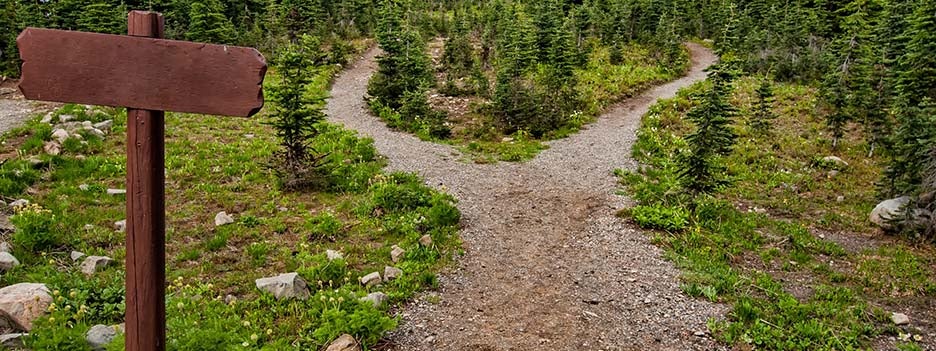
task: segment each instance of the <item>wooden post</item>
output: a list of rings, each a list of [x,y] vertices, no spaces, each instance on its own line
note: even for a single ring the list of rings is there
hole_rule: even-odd
[[[125,347],[127,351],[165,351],[165,321],[166,317],[165,294],[165,211],[164,112],[160,111],[127,108],[127,135],[126,258],[126,331]],[[160,13],[133,11],[128,15],[128,34],[132,36],[156,38],[164,38],[164,19]],[[143,90],[132,93],[141,94],[150,94],[155,92]]]

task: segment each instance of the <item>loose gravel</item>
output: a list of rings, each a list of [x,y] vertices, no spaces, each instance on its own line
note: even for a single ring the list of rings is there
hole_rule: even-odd
[[[450,146],[421,141],[414,136],[389,130],[383,122],[369,114],[363,99],[369,78],[375,70],[378,50],[371,50],[335,80],[327,109],[330,119],[374,138],[377,149],[390,160],[390,169],[417,172],[430,184],[457,196],[464,220],[462,234],[466,252],[453,268],[440,275],[440,291],[427,293],[399,311],[403,318],[399,329],[389,336],[388,350],[710,350],[723,348],[705,334],[707,320],[725,315],[726,307],[687,297],[679,288],[678,271],[651,242],[646,234],[614,215],[629,199],[615,193],[618,188],[613,169],[636,169],[636,163],[629,155],[641,117],[658,98],[672,97],[677,90],[705,78],[703,70],[716,60],[710,50],[690,43],[693,67],[684,78],[656,87],[615,107],[577,135],[548,143],[550,148],[528,163],[473,164],[462,161],[466,158]]]

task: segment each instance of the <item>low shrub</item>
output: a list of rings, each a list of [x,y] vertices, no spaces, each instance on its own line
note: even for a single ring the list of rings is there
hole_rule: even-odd
[[[689,212],[685,208],[679,207],[668,207],[657,204],[647,206],[643,205],[632,208],[631,213],[637,224],[643,228],[651,229],[663,230],[671,232],[677,232],[683,230],[689,223]]]

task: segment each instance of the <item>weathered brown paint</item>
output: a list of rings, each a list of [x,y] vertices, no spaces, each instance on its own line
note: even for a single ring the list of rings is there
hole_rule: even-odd
[[[262,83],[267,67],[263,56],[254,49],[250,48],[138,37],[33,28],[26,28],[17,40],[23,62],[20,89],[27,99],[157,110],[231,116],[249,116],[259,111],[263,104]]]
[[[127,135],[126,268],[126,327],[125,350],[130,351],[165,351],[165,201],[164,146],[164,111],[128,108]],[[164,34],[164,19],[159,13],[133,11],[128,15],[128,35],[161,38]],[[128,95],[142,97],[155,92],[141,87],[137,92]],[[148,86],[147,81],[139,81],[139,86]]]

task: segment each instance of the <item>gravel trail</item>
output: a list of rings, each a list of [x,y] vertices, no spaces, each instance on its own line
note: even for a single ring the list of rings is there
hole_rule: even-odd
[[[550,148],[527,163],[469,164],[450,146],[421,141],[416,137],[388,129],[383,122],[369,114],[363,101],[368,79],[375,70],[377,50],[372,50],[336,79],[327,108],[330,119],[374,138],[377,149],[390,160],[390,169],[417,172],[432,186],[441,187],[458,198],[463,217],[462,235],[466,253],[452,269],[440,275],[441,291],[427,294],[403,308],[400,328],[389,337],[390,350],[709,350],[721,348],[707,336],[694,336],[695,332],[706,330],[706,320],[723,316],[726,307],[687,297],[679,289],[678,270],[662,258],[662,251],[651,244],[647,235],[614,215],[628,199],[615,194],[617,184],[612,172],[615,168],[634,169],[636,164],[629,155],[641,117],[656,99],[674,96],[677,90],[705,78],[703,70],[716,60],[710,50],[689,43],[693,65],[685,77],[649,90],[614,107],[581,132],[569,138],[550,142]],[[438,302],[425,297],[438,294]]]

